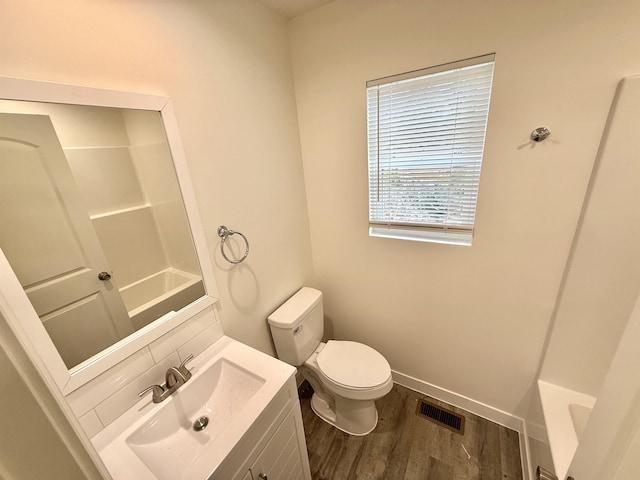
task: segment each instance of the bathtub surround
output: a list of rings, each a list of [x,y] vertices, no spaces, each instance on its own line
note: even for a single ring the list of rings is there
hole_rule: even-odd
[[[540,375],[542,380],[596,397],[599,392],[634,306],[640,289],[640,227],[640,205],[637,200],[640,189],[640,167],[636,161],[637,155],[636,129],[640,118],[640,78],[632,77],[621,81],[615,98],[612,104],[609,118],[582,211],[581,218],[556,309],[553,326]],[[616,248],[604,248],[606,243]]]
[[[640,377],[628,372],[634,370],[639,361],[633,357],[634,348],[625,354],[625,345],[633,344],[637,334],[638,310],[637,302],[640,289],[640,228],[640,209],[637,196],[640,186],[640,170],[636,162],[637,154],[636,128],[640,120],[640,75],[623,79],[618,86],[582,210],[579,226],[572,247],[549,334],[549,339],[541,365],[538,387],[554,460],[556,474],[563,478],[566,474],[579,478],[609,478],[614,474],[616,463],[628,446],[623,439],[632,436],[638,420],[638,407],[630,402],[640,394]],[[610,446],[598,450],[597,445]]]

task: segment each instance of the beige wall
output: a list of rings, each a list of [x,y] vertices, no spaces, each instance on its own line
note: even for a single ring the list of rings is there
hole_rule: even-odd
[[[273,352],[264,317],[300,285],[311,280],[311,244],[313,248],[314,285],[324,290],[329,326],[335,337],[365,341],[386,355],[394,369],[512,413],[524,414],[528,406],[527,393],[534,379],[561,276],[616,83],[623,76],[640,72],[638,55],[640,6],[636,0],[540,2],[408,1],[340,0],[290,22],[288,39],[286,21],[251,0],[149,1],[66,0],[59,2],[0,0],[0,75],[172,96],[209,245],[214,259],[226,333],[264,351]],[[364,95],[365,80],[490,52],[497,53],[495,81],[478,208],[476,237],[471,248],[368,238]],[[220,257],[215,229],[223,223],[248,235],[252,251],[246,263],[233,268]],[[549,125],[553,135],[542,145],[528,145],[529,131],[540,125]],[[299,161],[298,114],[304,162]],[[296,98],[291,72],[289,39],[294,67]],[[309,241],[307,201],[312,237]]]
[[[215,272],[221,298],[222,316],[226,333],[265,352],[273,353],[265,317],[311,276],[311,254],[286,24],[284,19],[252,0],[216,1],[150,1],[65,0],[58,2],[0,0],[0,75],[162,95],[172,97],[202,219],[215,266]],[[245,234],[251,242],[251,254],[245,263],[233,269],[220,257],[216,229],[222,223]]]
[[[622,457],[614,476],[613,475],[612,480],[626,480],[634,478],[640,470],[640,457],[637,452],[640,452],[640,428],[638,428],[633,435],[632,439],[628,446],[622,455]]]
[[[2,425],[0,432],[0,476],[8,480],[24,478],[48,478],[53,471],[62,478],[79,480],[85,477],[46,417],[38,403],[6,356],[0,348],[0,387],[3,393],[0,397],[0,421]]]
[[[640,163],[638,159],[637,129],[640,122],[640,76],[622,82],[617,93],[594,169],[588,193],[581,216],[580,226],[577,233],[554,315],[553,326],[540,377],[545,381],[597,397],[632,311],[640,290],[640,203],[637,196],[640,191]]]
[[[0,392],[0,477],[4,480],[13,480],[57,477],[70,480],[97,479],[101,477],[73,432],[67,421],[42,382],[18,345],[3,316],[0,311]],[[70,452],[69,448],[73,449],[75,456]]]
[[[325,291],[325,309],[337,338],[365,341],[387,356],[393,369],[517,415],[525,415],[554,303],[594,160],[617,82],[625,75],[639,73],[640,5],[637,1],[472,1],[337,1],[290,22],[292,54],[314,262],[314,285]],[[366,80],[496,51],[495,78],[478,204],[476,236],[471,248],[367,237],[367,200],[365,86]],[[528,144],[530,131],[543,124],[549,127],[553,135],[542,144]]]

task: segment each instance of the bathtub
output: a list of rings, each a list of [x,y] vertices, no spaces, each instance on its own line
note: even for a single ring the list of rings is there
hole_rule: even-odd
[[[193,274],[170,267],[124,287],[119,290],[133,326],[137,330],[169,312],[178,310],[206,294],[201,277]]]
[[[560,478],[564,478],[579,444],[579,440],[585,428],[596,401],[595,397],[540,380],[538,380],[538,387],[556,475]]]

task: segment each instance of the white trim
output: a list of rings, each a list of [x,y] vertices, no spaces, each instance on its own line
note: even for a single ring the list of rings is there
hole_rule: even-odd
[[[53,103],[126,108],[161,111],[170,97],[118,91],[64,84],[0,76],[0,98],[4,99]]]
[[[160,112],[161,114],[170,150],[172,155],[178,181],[188,219],[195,248],[198,256],[198,260],[207,294],[217,301],[219,297],[212,264],[209,253],[207,242],[196,199],[179,131],[171,99],[167,99],[164,106]]]
[[[527,428],[527,422],[521,419],[522,424],[521,430],[518,430],[520,446],[520,455],[523,474],[523,480],[533,480],[535,477],[535,472],[531,460],[531,454],[529,438],[529,434]]]
[[[429,229],[407,228],[389,226],[375,225],[370,224],[369,229],[369,236],[395,239],[408,240],[437,243],[455,245],[472,246],[473,233],[471,231],[467,232],[449,232],[445,230],[438,231]]]
[[[498,409],[456,393],[404,374],[396,371],[392,370],[392,374],[394,382],[406,387],[468,411],[474,414],[498,424],[519,432],[523,431],[523,419]]]
[[[395,383],[467,411],[473,414],[518,432],[519,436],[521,462],[523,473],[523,480],[532,480],[532,474],[526,423],[522,418],[513,415],[504,411],[477,401],[456,393],[394,370],[392,370],[392,376]]]
[[[492,53],[461,60],[442,64],[435,66],[411,71],[399,74],[391,75],[373,80],[367,81],[366,86],[368,88],[374,86],[400,81],[447,71],[462,68],[469,66],[474,66],[486,63],[495,62],[495,53]]]

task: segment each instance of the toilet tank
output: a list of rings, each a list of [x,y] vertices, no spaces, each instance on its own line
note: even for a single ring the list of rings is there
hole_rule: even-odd
[[[268,317],[268,321],[278,358],[291,365],[300,366],[313,353],[320,343],[323,335],[324,325],[322,299],[322,292],[313,288],[303,287]]]

